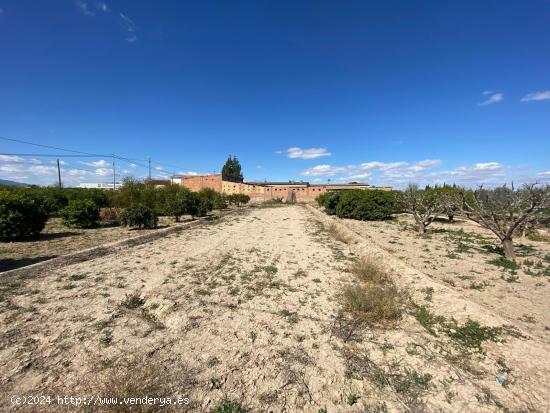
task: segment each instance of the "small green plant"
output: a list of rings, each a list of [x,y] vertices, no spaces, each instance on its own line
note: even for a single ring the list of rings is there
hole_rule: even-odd
[[[112,332],[108,330],[105,330],[99,341],[100,341],[100,345],[104,347],[107,347],[111,344],[112,340]]]
[[[138,292],[134,292],[130,294],[127,294],[125,298],[121,303],[120,305],[128,309],[135,309],[140,307],[144,305],[145,301],[141,298],[139,293]]]
[[[253,331],[252,330],[249,334],[249,336],[250,340],[254,343],[256,341],[257,337],[257,333]]]
[[[349,394],[347,397],[346,401],[348,405],[352,406],[352,405],[356,404],[359,399],[359,397],[355,394]]]
[[[143,205],[137,205],[139,206],[134,206],[124,209],[121,215],[120,222],[122,226],[133,227],[137,227],[138,229],[142,229],[149,228],[147,229],[155,228],[158,223],[158,218],[151,208]]]
[[[289,324],[294,324],[298,323],[299,320],[298,315],[296,312],[289,312],[291,311],[285,309],[280,312],[281,316],[285,318]]]
[[[417,306],[414,311],[413,314],[419,323],[433,336],[437,336],[437,333],[435,327],[445,321],[445,317],[433,315],[426,307],[422,306]]]
[[[427,287],[422,290],[424,292],[425,296],[426,297],[424,297],[426,301],[431,302],[433,297],[434,290],[433,287]]]
[[[518,270],[520,267],[517,263],[511,260],[507,259],[503,257],[493,259],[487,261],[488,263],[496,266],[501,267],[507,270]]]
[[[266,274],[271,276],[276,274],[278,271],[277,267],[273,265],[269,265],[271,266],[266,266],[264,269],[266,273]]]
[[[209,358],[207,362],[207,366],[211,368],[221,363],[221,362],[216,356],[212,356],[214,357]]]
[[[235,402],[228,400],[223,400],[222,402],[215,407],[212,411],[212,413],[243,413],[245,412],[241,405]]]

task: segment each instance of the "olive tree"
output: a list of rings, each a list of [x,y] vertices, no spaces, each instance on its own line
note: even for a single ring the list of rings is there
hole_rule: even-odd
[[[412,214],[415,220],[419,234],[424,234],[427,228],[433,221],[437,217],[437,213],[442,210],[442,205],[441,198],[437,192],[433,189],[428,188],[421,191],[416,184],[410,184],[403,192],[401,196],[402,205],[404,210],[409,213]]]
[[[494,233],[500,241],[506,258],[515,260],[515,252],[513,242],[513,238],[525,222],[533,220],[545,210],[550,207],[550,186],[540,187],[536,184],[526,184],[516,190],[513,185],[509,187],[505,185],[492,189],[486,189],[480,187],[468,196],[464,195],[464,214],[471,220]]]

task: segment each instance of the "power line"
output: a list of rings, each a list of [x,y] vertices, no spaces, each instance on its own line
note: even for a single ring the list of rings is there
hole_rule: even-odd
[[[113,154],[95,154],[87,152],[36,143],[24,140],[0,136],[1,141],[2,140],[14,142],[50,149],[59,150],[73,153],[60,155],[54,154],[32,154],[0,153],[0,155],[11,156],[26,156],[49,157],[96,157],[101,158],[105,157],[118,159],[128,163],[137,165],[147,169],[150,168],[151,160],[150,159],[143,159],[131,158],[124,156]],[[157,167],[165,168],[165,170],[161,170],[155,168],[157,171],[170,173],[174,175],[177,174],[176,170],[185,170],[189,168],[162,163],[155,163]],[[147,165],[140,163],[145,161]],[[174,170],[171,168],[177,168]]]
[[[102,157],[102,156],[106,156],[108,155],[95,154],[74,150],[63,148],[47,145],[39,144],[22,140],[0,136],[0,139],[4,140],[9,141],[26,144],[39,147],[64,151],[82,154],[87,155]]]
[[[92,157],[96,158],[102,156],[90,155],[85,155],[63,154],[46,154],[26,153],[0,153],[0,155],[9,156],[26,156],[47,157],[72,157],[77,158]]]

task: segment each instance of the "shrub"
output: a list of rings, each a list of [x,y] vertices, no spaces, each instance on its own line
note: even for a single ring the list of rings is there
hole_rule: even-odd
[[[392,192],[379,190],[352,190],[348,191],[344,191],[340,197],[335,209],[336,215],[341,218],[348,218],[360,220],[382,220],[390,218],[395,209],[395,198]]]
[[[38,235],[44,227],[47,220],[47,215],[43,208],[38,203],[33,200],[27,199],[23,197],[7,193],[0,193],[0,238],[4,239],[30,237]]]
[[[241,204],[245,204],[249,202],[250,201],[250,197],[248,195],[244,194],[232,194],[227,196],[227,202],[232,205],[240,206]]]
[[[155,228],[158,223],[158,218],[152,209],[146,206],[142,205],[135,206],[129,207],[123,210],[120,221],[123,226],[143,228]]]
[[[210,188],[205,188],[200,190],[197,194],[198,194],[199,198],[205,202],[205,205],[211,205],[207,209],[206,213],[214,209],[223,209],[227,207],[224,197],[218,192]]]
[[[192,193],[191,191],[178,185],[171,185],[157,190],[159,193],[157,199],[157,211],[163,214],[174,217],[176,222],[178,222],[181,215],[189,214],[193,216],[196,209],[195,205],[197,202],[197,195]]]
[[[330,193],[326,193],[326,197],[324,199],[324,204],[325,212],[329,215],[335,215],[336,213],[336,207],[339,202],[341,196],[341,192],[328,192]]]
[[[101,222],[108,223],[118,223],[119,221],[122,210],[118,208],[101,208],[99,212],[99,218]]]
[[[68,205],[59,212],[62,219],[63,224],[69,227],[86,228],[92,228],[98,226],[99,214],[99,209],[95,203],[91,200],[84,199],[80,200],[76,200],[70,201]]]
[[[402,312],[400,295],[396,287],[392,285],[381,286],[379,285],[368,285],[366,286],[356,285],[345,287],[343,294],[343,299],[344,309],[359,318],[363,318],[371,322],[394,321],[400,319]]]
[[[326,198],[327,198],[328,194],[329,193],[325,192],[316,197],[315,200],[320,207],[324,207]]]

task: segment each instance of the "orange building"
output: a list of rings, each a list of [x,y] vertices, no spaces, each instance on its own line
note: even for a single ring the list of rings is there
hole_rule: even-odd
[[[292,197],[292,192],[295,196],[296,202],[303,203],[312,203],[318,195],[328,191],[334,191],[348,189],[374,189],[391,190],[391,188],[385,187],[375,187],[365,184],[352,183],[348,184],[329,184],[313,185],[307,182],[297,182],[293,181],[285,182],[240,182],[231,180],[223,179],[221,174],[214,175],[192,176],[176,176],[172,177],[172,183],[176,183],[193,191],[198,191],[204,188],[210,188],[225,194],[232,194],[241,193],[250,196],[252,202],[262,202],[274,199],[280,199],[285,202]]]

